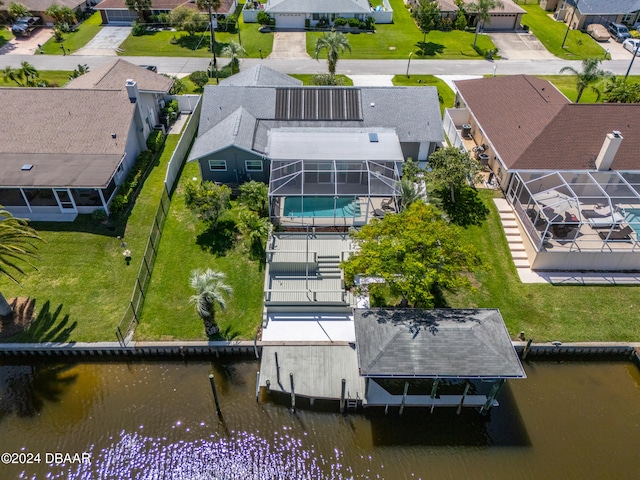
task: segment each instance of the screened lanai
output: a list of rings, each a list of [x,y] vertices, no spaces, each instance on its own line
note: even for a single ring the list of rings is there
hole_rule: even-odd
[[[374,132],[364,131],[342,132],[328,131],[324,132],[295,129],[283,129],[270,136],[268,153],[271,160],[271,169],[269,191],[270,216],[274,222],[293,225],[342,226],[362,225],[375,216],[380,217],[397,210],[397,198],[399,194],[399,166],[404,158],[395,132],[386,130]]]
[[[640,251],[638,240],[640,232],[640,174],[614,171],[587,171],[525,172],[514,172],[507,194],[508,198],[537,251],[554,251],[583,252],[588,251],[631,252]]]

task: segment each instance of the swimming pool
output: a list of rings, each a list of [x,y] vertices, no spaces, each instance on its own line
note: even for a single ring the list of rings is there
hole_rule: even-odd
[[[284,208],[283,212],[284,216],[293,217],[355,217],[360,216],[360,207],[353,197],[287,197],[284,201]]]
[[[624,209],[624,214],[625,218],[631,227],[636,233],[636,237],[640,235],[640,209]]]

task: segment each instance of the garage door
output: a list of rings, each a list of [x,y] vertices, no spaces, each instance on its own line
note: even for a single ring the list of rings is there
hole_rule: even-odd
[[[516,29],[517,25],[517,21],[518,15],[508,15],[492,14],[490,22],[486,23],[485,30],[496,31],[512,31]]]
[[[299,29],[303,29],[305,25],[305,14],[276,14],[274,15],[276,22],[276,28],[280,29],[284,28]]]

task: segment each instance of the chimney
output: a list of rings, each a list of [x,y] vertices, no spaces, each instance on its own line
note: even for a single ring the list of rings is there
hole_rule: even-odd
[[[614,130],[613,132],[607,134],[600,151],[595,161],[596,169],[600,171],[606,171],[611,169],[611,166],[619,147],[623,139],[620,132]]]
[[[128,79],[126,81],[126,87],[129,98],[131,103],[136,103],[138,96],[138,92],[137,83],[134,81],[136,80]]]

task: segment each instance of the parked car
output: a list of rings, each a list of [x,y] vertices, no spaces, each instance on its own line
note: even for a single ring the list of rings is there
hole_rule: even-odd
[[[607,30],[603,25],[599,24],[590,24],[587,28],[587,33],[593,38],[597,41],[602,42],[608,41],[611,38]]]
[[[139,67],[144,68],[150,71],[157,73],[157,66],[153,65],[139,65]]]
[[[629,39],[624,40],[623,44],[622,44],[624,48],[628,50],[637,56],[640,56],[640,52],[638,51],[638,47],[640,44],[640,39],[631,38],[627,38]]]
[[[29,36],[33,30],[35,28],[40,25],[41,21],[40,17],[20,17],[11,25],[11,29],[12,33],[16,36]]]
[[[627,27],[621,24],[611,22],[608,26],[608,30],[612,37],[619,43],[623,42],[626,38],[631,38],[631,35]]]

